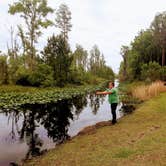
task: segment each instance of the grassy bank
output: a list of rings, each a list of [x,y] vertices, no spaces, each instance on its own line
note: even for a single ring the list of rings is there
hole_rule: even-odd
[[[126,165],[130,166],[131,165],[141,165],[150,166],[162,165],[164,166],[166,162],[166,124],[166,93],[164,93],[148,101],[143,104],[132,114],[125,117],[121,119],[117,125],[112,126],[108,126],[102,127],[89,134],[84,135],[76,137],[70,141],[64,144],[59,146],[55,149],[50,151],[43,156],[36,158],[23,165],[28,166],[48,166],[75,166],[79,165],[88,166],[95,166]]]

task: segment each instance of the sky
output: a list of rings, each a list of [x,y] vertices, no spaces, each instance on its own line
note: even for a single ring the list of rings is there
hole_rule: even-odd
[[[120,53],[120,49],[122,45],[129,45],[131,42],[141,29],[145,29],[149,27],[156,14],[159,12],[162,12],[166,10],[166,5],[165,0],[113,0],[48,0],[48,5],[56,10],[60,4],[64,3],[68,5],[72,13],[72,30],[69,34],[69,40],[72,50],[74,50],[76,44],[79,44],[89,51],[95,43],[99,48],[104,55],[106,60],[106,64],[112,68],[117,73],[119,69],[120,63],[122,60]],[[7,49],[7,43],[10,43],[10,35],[9,30],[12,25],[17,32],[17,25],[22,23],[21,19],[18,15],[12,16],[8,14],[8,6],[18,0],[0,0],[0,50],[5,52]],[[59,30],[54,27],[43,30],[43,35],[44,36],[40,37],[38,47],[43,48],[47,42],[47,38],[53,34],[58,34]],[[47,18],[53,19],[55,18],[55,14],[50,16]]]

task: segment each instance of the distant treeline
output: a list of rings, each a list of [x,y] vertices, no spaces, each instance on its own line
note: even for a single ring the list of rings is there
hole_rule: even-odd
[[[17,25],[16,37],[12,26],[10,32],[11,40],[7,47],[8,49],[6,53],[0,51],[0,84],[15,84],[29,86],[59,86],[61,87],[67,84],[72,84],[97,83],[100,79],[105,79],[114,80],[114,73],[112,69],[106,65],[105,61],[104,56],[100,51],[97,45],[94,46],[89,53],[81,45],[77,44],[75,51],[71,50],[68,40],[69,40],[68,34],[71,30],[72,26],[71,21],[71,13],[67,5],[65,4],[60,5],[56,11],[47,5],[47,0],[18,0],[18,2],[15,2],[11,5],[9,5],[9,14],[13,15],[17,14],[23,22],[23,25]],[[36,45],[39,44],[39,38],[43,35],[43,30],[53,25],[56,29],[60,29],[60,33],[56,37],[53,33],[47,40],[47,45],[43,49],[39,51]],[[47,19],[49,14],[55,14],[54,20]]]
[[[122,46],[121,50],[121,54],[123,58],[123,61],[120,66],[120,70],[119,75],[121,80],[126,80],[130,81],[137,80],[143,80],[149,82],[157,80],[165,80],[166,82],[166,65],[165,67],[166,61],[165,57],[166,51],[166,12],[162,12],[157,14],[151,24],[149,28],[145,30],[141,30],[139,33],[131,43],[130,46]]]

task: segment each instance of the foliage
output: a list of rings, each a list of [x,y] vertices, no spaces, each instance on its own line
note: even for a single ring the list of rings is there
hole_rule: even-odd
[[[89,65],[89,70],[93,75],[103,78],[111,80],[115,79],[114,78],[114,74],[112,69],[105,64],[105,61],[104,56],[100,51],[97,45],[94,45],[90,52]]]
[[[105,60],[104,62],[102,58],[101,59],[101,54],[99,49],[97,45],[94,45],[90,52],[89,67],[90,72],[95,75],[97,75],[98,71],[99,68],[105,64]]]
[[[166,41],[166,11],[165,10],[164,12],[157,14],[154,19],[151,25],[151,28],[153,33],[154,39],[158,47],[160,47],[162,50],[162,66],[166,65],[165,64],[165,59],[166,61],[165,57]]]
[[[52,86],[54,85],[53,74],[51,67],[45,64],[38,64],[32,73],[32,71],[30,71],[23,66],[19,66],[19,67],[15,74],[16,83],[17,85],[30,86],[41,87],[39,86],[45,87]]]
[[[78,84],[83,84],[83,82],[86,82],[86,78],[88,65],[88,54],[87,50],[85,50],[82,46],[77,44],[76,47],[76,48],[72,55],[73,58],[72,63],[70,69],[71,72],[70,77],[70,82]]]
[[[127,60],[128,56],[127,55],[129,51],[129,47],[127,46],[122,46],[121,49],[121,54],[123,58],[123,79],[126,80],[127,76],[127,62],[128,58]]]
[[[98,70],[98,76],[102,78],[114,81],[115,77],[114,73],[111,67],[105,66],[104,66]]]
[[[83,78],[86,84],[91,84],[95,85],[99,83],[97,82],[104,82],[105,79],[102,78],[94,75],[90,72],[87,72],[84,76]],[[106,80],[108,80],[107,78]]]
[[[79,85],[84,84],[85,81],[86,83],[86,78],[87,72],[85,72],[79,69],[75,69],[71,67],[70,69],[70,73],[68,81],[69,82],[73,84],[75,84]]]
[[[7,69],[8,71],[7,64],[7,56],[1,55],[0,56],[0,84],[4,84],[7,83],[8,77],[8,72]]]
[[[161,80],[162,80],[166,81],[166,66],[165,66],[161,68],[160,71],[160,76]]]
[[[59,8],[56,13],[56,20],[55,18],[56,24],[55,22],[56,27],[60,28],[61,29],[61,33],[65,41],[66,40],[68,39],[68,32],[71,31],[72,26],[71,21],[71,13],[67,5],[63,4],[62,3],[59,7]]]
[[[38,64],[36,69],[29,75],[28,79],[31,85],[31,86],[35,86],[40,87],[38,86],[46,87],[53,86],[54,84],[53,73],[51,67],[45,64]]]
[[[141,70],[141,76],[142,80],[150,79],[150,81],[152,81],[159,80],[160,78],[161,66],[156,62],[149,62],[149,64],[143,64]]]
[[[23,18],[26,26],[27,27],[23,29],[20,24],[19,27],[19,35],[22,41],[23,48],[24,50],[24,54],[28,55],[28,61],[27,63],[31,70],[32,69],[33,69],[35,64],[36,52],[35,42],[36,44],[40,35],[41,36],[42,33],[41,28],[46,28],[51,25],[52,25],[52,21],[46,18],[48,14],[53,12],[53,9],[47,6],[47,0],[19,0],[18,2],[14,2],[9,8],[9,13],[13,15],[18,14],[20,14],[20,17]]]
[[[131,43],[131,45],[127,48],[129,48],[126,53],[126,55],[122,50],[123,62],[121,63],[119,75],[121,80],[123,80],[127,79],[131,81],[133,80],[137,80],[146,79],[150,81],[153,81],[158,79],[165,80],[166,76],[165,69],[165,64],[166,58],[165,60],[166,38],[166,13],[165,11],[157,14],[152,22],[150,27],[146,30],[141,30],[140,32]],[[124,54],[125,58],[124,60]],[[122,49],[124,48],[123,46]]]
[[[99,49],[97,45],[94,46],[90,52],[90,53],[79,44],[76,45],[76,49],[72,52],[68,41],[68,32],[70,32],[72,27],[71,22],[71,12],[66,4],[62,4],[56,11],[56,16],[55,23],[51,20],[47,19],[48,14],[53,13],[55,10],[48,6],[47,0],[18,0],[9,5],[9,10],[8,12],[12,15],[18,14],[22,18],[24,27],[22,25],[18,25],[18,30],[17,28],[16,35],[12,27],[10,33],[11,37],[9,46],[7,43],[7,52],[4,57],[0,57],[0,84],[8,84],[6,83],[17,85],[43,87],[53,86],[57,86],[61,87],[66,86],[69,84],[83,85],[84,84],[95,84],[102,80],[102,81],[114,79],[114,74],[111,68],[106,65],[105,62],[104,56]],[[43,28],[46,28],[54,24],[57,28],[61,28],[61,32],[58,36],[53,35],[48,38],[47,45],[43,48],[41,48],[41,52],[38,51],[37,45],[39,41],[39,37],[41,37]]]
[[[145,77],[152,77],[151,81],[159,79],[163,79],[164,76],[161,77],[160,71],[162,63],[161,62],[162,57],[161,56],[161,51],[160,47],[157,47],[154,41],[154,37],[152,31],[148,29],[148,30],[143,31],[143,29],[135,38],[126,54],[127,62],[124,61],[121,63],[119,75],[121,80],[124,80],[124,72],[125,72],[127,77],[126,78],[131,81],[133,80],[137,80],[146,79]],[[153,74],[151,76],[153,66],[159,71],[154,71],[155,73],[153,78]],[[151,67],[151,71],[147,71],[148,65],[150,69]],[[124,71],[124,62],[126,63],[125,70],[127,71]],[[146,73],[149,72],[149,74]]]
[[[17,69],[15,76],[16,74],[16,83],[15,84],[17,85],[30,86],[31,84],[29,80],[30,71],[27,69],[22,65],[21,64],[18,68],[18,71]]]
[[[47,64],[51,66],[54,72],[53,74],[54,76],[55,82],[56,80],[56,85],[61,86],[61,87],[65,85],[68,80],[70,71],[70,67],[72,62],[72,57],[70,53],[70,49],[68,44],[66,40],[61,36],[63,35],[56,36],[55,38],[54,34],[48,41],[47,45],[44,49],[43,56],[44,54],[44,59]]]
[[[72,66],[74,70],[86,71],[88,67],[88,62],[87,64],[88,60],[88,54],[87,50],[85,50],[82,46],[77,44],[76,47],[76,48],[73,54],[73,62]]]
[[[23,65],[23,58],[22,57],[18,57],[16,58],[10,58],[9,61],[8,67],[9,83],[12,84],[16,84],[17,78],[18,80],[18,75],[17,75],[19,71],[17,70],[20,70],[21,66],[23,67],[22,63]]]

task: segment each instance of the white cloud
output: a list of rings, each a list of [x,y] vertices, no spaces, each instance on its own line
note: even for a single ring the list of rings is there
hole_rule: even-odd
[[[137,1],[129,0],[122,1],[122,0],[77,0],[76,1],[70,0],[49,0],[49,5],[56,9],[62,3],[66,3],[69,7],[72,12],[72,23],[73,25],[72,32],[70,32],[70,42],[73,49],[76,43],[82,44],[84,48],[90,50],[94,44],[97,44],[101,50],[104,54],[108,64],[117,72],[120,64],[121,58],[120,53],[119,55],[121,45],[128,45],[137,33],[142,29],[148,28],[156,13],[160,12],[165,10],[165,0],[141,0]],[[14,17],[7,14],[8,4],[13,2],[13,0],[6,0],[4,1],[0,0],[1,11],[0,14],[0,50],[4,50],[6,43],[9,39],[10,35],[8,33],[7,27],[10,27],[10,25],[17,25],[19,22],[19,17]],[[44,35],[40,40],[40,45],[43,46],[46,42],[47,37],[53,33],[57,33],[59,31],[53,27],[43,31]],[[51,17],[54,18],[54,16]]]

